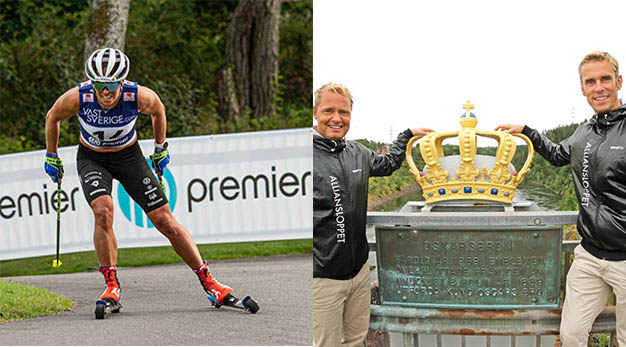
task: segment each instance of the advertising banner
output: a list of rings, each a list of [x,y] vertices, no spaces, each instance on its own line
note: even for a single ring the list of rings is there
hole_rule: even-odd
[[[312,238],[312,129],[293,129],[285,130],[177,138],[168,138],[171,160],[162,179],[173,215],[190,232],[197,243],[209,243]],[[45,151],[38,151],[0,156],[0,260],[55,254],[56,248],[57,185],[45,174],[43,167]],[[94,216],[83,195],[76,168],[77,146],[59,148],[59,156],[63,160],[65,172],[61,193],[61,253],[93,250]],[[129,196],[124,187],[114,180],[112,195],[115,207],[113,228],[120,248],[169,245],[169,241],[156,230],[141,208]],[[140,144],[145,158],[152,154],[154,145],[152,140],[140,140]]]

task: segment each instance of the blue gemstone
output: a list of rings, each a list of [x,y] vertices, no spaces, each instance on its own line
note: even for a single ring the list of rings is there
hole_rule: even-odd
[[[445,189],[439,189],[438,191],[439,195],[445,195],[446,192]]]
[[[498,189],[493,188],[492,190],[491,188],[491,194],[493,195],[497,195],[498,193]]]
[[[464,187],[464,193],[472,193],[472,188],[470,187]]]

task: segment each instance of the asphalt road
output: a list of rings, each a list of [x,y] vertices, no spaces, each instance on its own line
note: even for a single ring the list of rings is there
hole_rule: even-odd
[[[312,345],[312,256],[308,254],[216,261],[210,262],[210,269],[217,279],[235,289],[235,294],[240,297],[251,295],[260,306],[259,312],[252,314],[240,310],[224,307],[217,309],[211,306],[195,275],[183,264],[179,264],[134,268],[119,268],[118,275],[121,283],[123,307],[120,314],[114,314],[103,320],[96,320],[94,314],[95,302],[104,289],[104,280],[99,272],[88,272],[71,274],[1,278],[2,280],[38,286],[67,297],[76,302],[73,311],[46,317],[0,324],[0,345],[234,345],[238,346],[257,345],[277,346],[284,345]]]

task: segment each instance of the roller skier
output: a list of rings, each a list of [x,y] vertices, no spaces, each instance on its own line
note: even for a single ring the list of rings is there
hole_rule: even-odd
[[[197,275],[213,306],[232,306],[254,313],[260,308],[249,296],[241,300],[234,296],[232,289],[216,280],[209,270],[208,262],[203,260],[191,235],[172,215],[165,194],[143,155],[137,140],[135,122],[140,113],[151,116],[155,140],[154,152],[150,157],[154,168],[160,178],[170,161],[166,136],[166,118],[165,109],[157,94],[151,89],[126,80],[130,66],[129,58],[118,49],[104,48],[94,51],[85,62],[86,81],[80,83],[60,96],[47,114],[45,131],[47,146],[44,165],[46,173],[58,184],[62,163],[57,153],[60,122],[75,114],[79,117],[80,129],[80,141],[77,154],[77,169],[83,193],[94,214],[94,244],[100,266],[100,271],[105,279],[106,289],[97,302],[96,318],[102,318],[109,312],[118,312],[121,307],[121,290],[117,269],[117,243],[113,229],[113,201],[111,195],[113,178],[118,180],[135,202],[139,204],[157,230],[167,237],[177,253]]]

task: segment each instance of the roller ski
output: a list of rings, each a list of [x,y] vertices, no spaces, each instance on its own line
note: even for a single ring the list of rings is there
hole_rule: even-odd
[[[258,304],[249,296],[245,296],[243,299],[239,299],[230,293],[226,295],[221,303],[218,302],[217,299],[210,294],[208,294],[208,298],[213,306],[217,308],[224,306],[236,308],[249,312],[253,314],[257,312],[259,308]]]
[[[106,288],[104,292],[96,303],[95,315],[96,319],[104,319],[111,313],[119,313],[122,306],[120,300],[120,287],[116,272],[116,266],[109,267],[100,267],[99,271],[105,276]]]
[[[97,300],[96,305],[95,313],[96,319],[103,319],[107,317],[111,313],[119,313],[122,306],[120,303],[115,303],[114,299],[106,298],[103,300]]]
[[[213,306],[217,308],[224,306],[231,307],[244,310],[253,314],[259,310],[259,306],[250,296],[246,296],[242,299],[239,299],[232,294],[233,289],[215,280],[209,271],[208,262],[205,260],[202,266],[198,269],[193,271],[197,274],[204,289],[208,295],[208,298]]]

